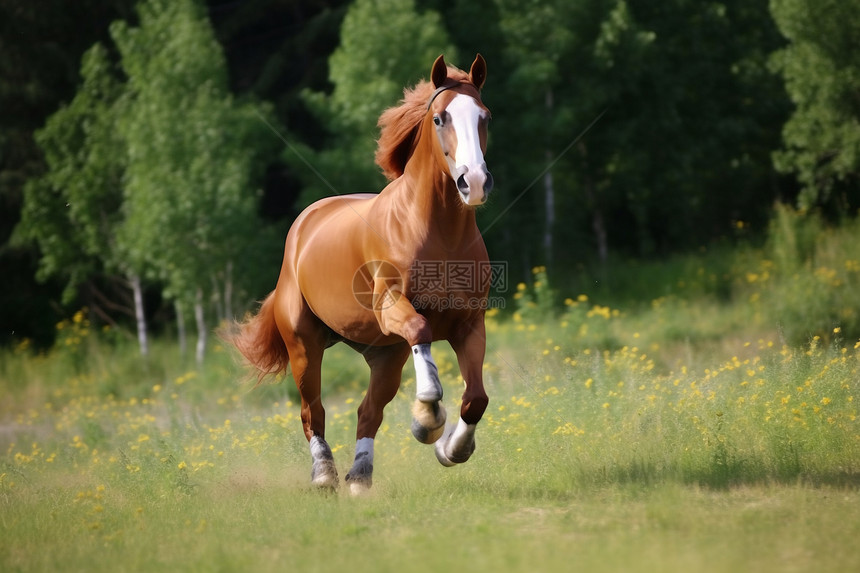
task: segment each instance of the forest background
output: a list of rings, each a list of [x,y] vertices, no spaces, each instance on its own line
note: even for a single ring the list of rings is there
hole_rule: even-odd
[[[585,279],[609,291],[636,286],[613,284],[612,267],[765,240],[777,205],[791,205],[793,215],[845,225],[860,207],[860,3],[856,0],[689,1],[587,0],[384,0],[130,1],[1,0],[0,15],[0,344],[51,345],[58,323],[84,306],[96,321],[136,335],[146,353],[146,332],[175,333],[184,346],[186,321],[197,324],[199,353],[205,348],[205,333],[222,319],[241,314],[273,287],[280,264],[282,239],[299,210],[323,195],[380,190],[385,181],[372,160],[379,112],[397,102],[404,87],[426,76],[436,55],[466,69],[478,51],[490,64],[484,99],[493,114],[487,159],[498,186],[478,219],[493,259],[507,262],[510,286],[530,279],[536,266],[569,292]]]

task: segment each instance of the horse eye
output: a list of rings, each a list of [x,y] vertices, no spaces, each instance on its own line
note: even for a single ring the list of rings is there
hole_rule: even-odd
[[[434,124],[437,126],[441,126],[442,122],[441,118],[437,115],[434,115],[433,120]]]

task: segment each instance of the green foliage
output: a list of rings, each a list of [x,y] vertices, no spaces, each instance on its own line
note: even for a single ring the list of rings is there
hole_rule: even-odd
[[[739,291],[749,298],[756,312],[766,321],[779,326],[782,335],[792,344],[800,344],[812,340],[829,340],[860,336],[860,266],[856,246],[860,238],[860,225],[855,221],[836,228],[826,227],[815,213],[798,212],[787,206],[778,206],[770,228],[768,244],[763,255],[745,263],[737,279]]]
[[[329,59],[330,80],[334,86],[333,94],[323,99],[338,128],[352,129],[372,139],[377,120],[384,106],[393,105],[406,86],[413,85],[428,74],[432,63],[438,55],[445,54],[449,61],[457,62],[457,54],[445,31],[439,14],[434,11],[419,11],[414,0],[358,0],[350,6],[341,27],[341,42]],[[392,50],[393,46],[412,46],[409,50]]]
[[[520,230],[514,234],[494,224],[489,236],[492,252],[516,252],[529,266],[544,263],[552,270],[607,255],[608,250],[640,256],[666,252],[671,245],[699,245],[704,237],[729,234],[736,219],[764,221],[765,215],[748,207],[772,200],[770,153],[779,140],[752,117],[780,124],[785,108],[779,83],[767,72],[765,46],[777,47],[779,38],[763,4],[674,2],[657,4],[633,1],[541,2],[499,0],[500,23],[505,37],[504,85],[501,109],[490,100],[494,114],[491,168],[500,170],[495,180],[505,182],[490,209],[503,209],[505,226]],[[541,240],[553,208],[556,214],[552,233],[558,246],[549,257]],[[550,166],[556,191],[550,204],[542,173]],[[522,232],[533,239],[520,241]],[[504,210],[515,201],[516,209]]]
[[[655,262],[618,260],[595,268],[581,267],[568,276],[555,275],[554,284],[565,284],[562,293],[569,294],[563,305],[539,266],[532,284],[521,283],[513,296],[516,311],[510,316],[519,326],[553,317],[575,327],[571,336],[581,345],[603,349],[617,349],[627,327],[648,337],[695,344],[709,344],[726,336],[752,331],[757,338],[761,333],[777,331],[782,340],[796,346],[813,340],[830,341],[860,338],[860,266],[856,246],[860,238],[860,224],[853,220],[836,227],[828,226],[819,215],[776,204],[764,246],[746,245],[739,248],[715,247],[697,254],[679,255]],[[616,320],[624,308],[631,320]]]
[[[140,6],[140,26],[133,29],[121,21],[112,27],[112,34],[120,52],[122,66],[128,78],[128,92],[119,126],[129,150],[123,210],[128,221],[117,238],[128,258],[153,270],[152,278],[163,282],[167,296],[191,302],[198,291],[210,292],[214,285],[231,279],[224,271],[255,245],[254,234],[261,225],[256,217],[256,197],[252,190],[267,154],[273,154],[276,141],[265,123],[274,123],[265,107],[236,101],[228,92],[226,63],[203,9],[191,0],[180,2],[151,1]]]
[[[232,312],[233,297],[250,298],[258,274],[253,266],[268,249],[261,248],[261,241],[272,239],[257,216],[258,193],[254,189],[268,161],[276,154],[277,139],[270,131],[277,126],[268,106],[235,99],[228,91],[226,62],[203,9],[196,1],[166,2],[155,0],[139,5],[139,27],[116,21],[110,29],[121,59],[115,72],[107,49],[98,44],[84,55],[81,68],[82,82],[74,101],[54,114],[36,137],[49,167],[45,175],[28,183],[18,235],[19,244],[35,243],[41,251],[39,275],[42,279],[56,275],[68,280],[64,299],[71,301],[79,285],[105,275],[127,277],[134,289],[141,353],[146,353],[146,331],[140,277],[159,287],[168,299],[201,304],[210,298],[220,301],[219,317]]]
[[[139,275],[169,297],[186,299],[200,291],[206,301],[235,277],[235,298],[248,302],[270,289],[286,219],[277,222],[277,232],[259,222],[256,211],[263,166],[283,185],[270,185],[268,199],[280,199],[279,213],[289,213],[325,194],[380,190],[384,182],[372,160],[378,113],[424,74],[439,52],[463,68],[476,50],[488,57],[490,72],[484,98],[494,114],[487,159],[498,186],[478,218],[493,258],[508,261],[513,276],[525,276],[538,264],[549,267],[555,286],[568,281],[592,296],[594,280],[615,297],[625,276],[615,261],[691,250],[723,238],[745,241],[765,226],[775,199],[793,202],[795,177],[804,187],[802,205],[823,204],[822,216],[854,212],[857,142],[855,22],[852,2],[819,6],[803,1],[697,3],[677,0],[657,4],[634,0],[537,1],[531,0],[373,0],[224,5],[208,10],[198,2],[143,2],[137,19],[111,26],[117,50],[94,47],[82,63],[79,93],[36,136],[45,155],[45,173],[37,178],[18,110],[44,107],[46,115],[71,79],[51,80],[52,61],[64,70],[50,46],[33,43],[32,55],[22,59],[24,38],[61,37],[39,32],[127,14],[126,3],[84,4],[40,18],[31,7],[4,8],[2,51],[0,192],[4,221],[16,222],[15,188],[28,178],[18,242],[38,245],[41,278],[60,278],[70,299],[77,285],[105,275]],[[732,292],[724,272],[706,272],[700,284],[725,300]],[[287,167],[272,164],[279,140],[264,123],[281,132],[278,120],[287,125]],[[294,18],[288,28],[273,31],[263,16],[271,11]],[[277,104],[271,108],[230,92],[247,87]],[[642,276],[648,299],[684,290],[658,294],[660,280]],[[665,273],[686,274],[679,256]],[[84,28],[70,45],[100,34]],[[772,157],[783,125],[783,149]],[[772,161],[792,178],[776,177]],[[591,264],[596,257],[608,263],[602,270]],[[639,286],[627,281],[625,298]],[[79,50],[61,56],[76,59]]]
[[[397,104],[405,86],[412,86],[429,73],[432,62],[442,53],[448,62],[457,63],[457,53],[442,24],[439,14],[431,10],[419,12],[413,0],[357,0],[349,8],[341,26],[340,44],[329,59],[329,78],[334,87],[330,94],[307,91],[305,95],[308,105],[325,124],[331,143],[319,153],[302,150],[303,155],[309,155],[316,172],[324,174],[325,182],[311,172],[289,150],[285,157],[300,170],[306,185],[301,201],[305,205],[326,195],[361,192],[378,192],[384,185],[384,180],[373,160],[378,131],[376,125],[380,114],[386,108]],[[396,49],[395,46],[409,46],[409,49]]]
[[[0,2],[0,135],[0,242],[0,246],[5,244],[18,218],[24,187],[28,179],[39,176],[44,170],[33,134],[45,124],[45,118],[73,99],[80,77],[81,55],[95,44],[107,39],[107,25],[111,20],[131,14],[133,0],[83,0],[70,5],[62,0],[46,0],[36,3],[18,0]]]
[[[133,0],[87,0],[71,3],[60,0],[29,1],[25,0],[0,1],[0,276],[0,323],[9,328],[0,329],[0,345],[13,344],[15,337],[30,336],[41,346],[50,345],[57,308],[62,301],[64,291],[71,293],[70,283],[78,282],[62,269],[47,280],[37,278],[40,254],[36,244],[21,245],[14,231],[24,215],[25,195],[30,194],[25,188],[44,175],[47,167],[35,133],[45,127],[47,118],[61,107],[70,105],[81,82],[81,56],[96,44],[109,40],[107,26],[112,20],[132,14]],[[47,202],[42,208],[49,211],[48,203],[66,204],[53,192],[45,191]],[[83,277],[86,265],[67,269]],[[61,248],[54,245],[51,250],[56,252]]]
[[[782,172],[795,174],[804,188],[799,200],[802,207],[833,203],[844,209],[856,204],[856,182],[860,167],[860,105],[856,99],[860,87],[860,54],[856,48],[856,40],[860,33],[860,24],[856,18],[860,5],[858,1],[771,0],[770,5],[772,16],[788,44],[772,56],[772,66],[782,77],[795,109],[783,128],[783,149],[774,155],[775,166]],[[850,194],[848,205],[841,193]]]
[[[121,223],[122,181],[125,165],[124,141],[118,136],[116,129],[117,115],[114,107],[121,96],[122,90],[104,47],[97,44],[82,57],[81,70],[82,82],[77,94],[69,105],[58,110],[36,134],[36,139],[44,153],[48,170],[42,177],[31,179],[25,188],[21,221],[16,230],[16,241],[20,243],[35,242],[42,253],[37,276],[42,280],[58,275],[67,281],[63,299],[70,301],[76,293],[76,288],[98,272],[116,272],[121,265],[115,235]]]
[[[520,320],[526,319],[531,322],[536,322],[552,318],[557,310],[556,301],[556,294],[550,285],[546,267],[541,267],[532,268],[533,279],[530,285],[523,283],[517,284],[517,292],[512,295],[516,305],[516,313]]]
[[[780,271],[786,275],[790,275],[798,271],[814,256],[816,245],[824,230],[824,226],[819,216],[814,212],[800,212],[785,204],[776,204],[774,215],[769,225],[768,240],[768,250]]]

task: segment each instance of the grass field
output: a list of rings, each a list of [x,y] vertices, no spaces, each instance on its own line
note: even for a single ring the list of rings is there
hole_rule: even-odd
[[[590,295],[551,289],[544,269],[535,269],[534,281],[519,286],[510,310],[490,316],[485,379],[492,403],[478,429],[476,454],[466,465],[443,469],[429,447],[415,442],[409,431],[414,382],[407,366],[401,391],[389,407],[376,446],[374,488],[367,497],[351,498],[346,488],[325,495],[309,487],[310,457],[301,431],[291,379],[256,389],[236,382],[244,374],[224,349],[215,349],[202,370],[183,366],[169,342],[159,341],[148,365],[142,365],[124,341],[94,330],[81,312],[60,324],[56,349],[36,355],[23,345],[0,356],[0,571],[435,571],[455,568],[482,571],[859,571],[860,563],[860,423],[857,419],[860,349],[847,290],[857,286],[853,231],[823,240],[806,273],[788,272],[771,250],[751,251],[724,264],[704,266],[700,257],[637,270],[647,276],[662,273],[661,295],[613,305]],[[351,463],[357,405],[367,377],[362,359],[340,344],[326,358],[328,437],[342,478]],[[792,309],[795,325],[787,322],[786,300],[801,299],[807,274],[813,277],[833,319]],[[455,412],[461,385],[451,351],[437,343],[433,350],[444,380],[448,412]],[[803,322],[813,325],[805,339],[795,333]],[[767,300],[777,290],[782,301]]]

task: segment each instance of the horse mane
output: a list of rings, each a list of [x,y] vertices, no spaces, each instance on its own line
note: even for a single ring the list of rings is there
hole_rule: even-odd
[[[375,157],[375,161],[389,180],[394,180],[403,174],[406,164],[414,150],[419,127],[427,112],[428,101],[436,87],[429,81],[421,81],[414,87],[404,89],[404,95],[398,106],[386,109],[381,115],[377,123],[381,130]],[[449,65],[448,70],[448,79],[461,83],[471,83],[468,73]]]

